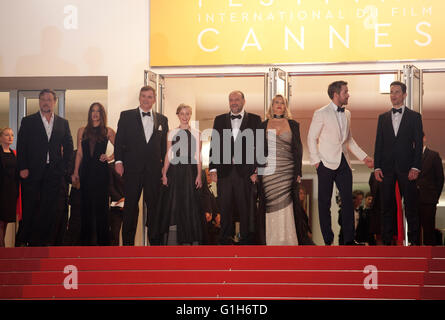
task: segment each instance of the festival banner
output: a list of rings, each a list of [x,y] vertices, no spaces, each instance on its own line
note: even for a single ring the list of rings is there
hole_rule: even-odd
[[[440,0],[231,0],[150,0],[150,66],[197,66],[319,63],[424,60],[445,59],[445,42],[441,39],[445,31],[445,1]]]

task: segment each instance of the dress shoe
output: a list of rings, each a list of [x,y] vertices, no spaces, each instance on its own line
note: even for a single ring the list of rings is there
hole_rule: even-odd
[[[348,241],[350,242],[345,243],[345,245],[350,246],[360,246],[364,245],[354,240],[352,241]]]

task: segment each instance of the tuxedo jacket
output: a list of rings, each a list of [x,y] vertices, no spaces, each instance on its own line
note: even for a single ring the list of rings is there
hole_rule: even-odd
[[[49,151],[49,167],[53,170],[53,174],[63,176],[65,175],[68,169],[69,163],[73,153],[73,143],[68,121],[54,114],[54,120],[52,132],[49,141],[47,135],[44,125],[42,121],[40,111],[22,119],[20,128],[18,134],[17,144],[18,166],[19,170],[29,169],[29,175],[27,180],[38,180],[42,179],[47,161],[47,155]]]
[[[216,117],[214,121],[210,152],[209,170],[217,169],[218,178],[224,177],[228,176],[234,167],[240,176],[248,177],[255,173],[256,167],[256,129],[260,128],[261,120],[260,116],[251,113],[245,112],[244,116],[241,123],[240,130],[235,140],[229,135],[232,129],[231,122],[230,113],[223,114]],[[250,128],[254,141],[250,144],[246,138]],[[235,149],[237,145],[241,145],[242,154],[235,154]],[[240,161],[235,160],[236,164],[231,164],[234,157]],[[230,154],[227,153],[231,150]]]
[[[153,133],[147,144],[146,140],[140,112],[138,108],[121,112],[118,124],[115,141],[114,153],[116,161],[122,161],[124,166],[124,173],[142,173],[145,169],[160,177],[166,151],[166,142],[168,130],[168,121],[166,117],[159,113],[152,111],[153,121]]]
[[[421,203],[437,204],[441,194],[443,188],[444,180],[444,175],[442,161],[438,152],[425,148],[422,158],[422,170],[419,175],[416,181],[419,192],[419,199]]]
[[[115,163],[113,162],[114,163],[109,163],[109,189],[110,201],[117,201],[123,198],[124,198],[124,183],[123,179],[115,170]]]
[[[300,134],[299,123],[293,120],[288,120],[289,124],[292,134],[292,138],[291,147],[295,166],[294,169],[294,177],[302,176],[302,163],[303,149]],[[268,154],[267,131],[268,120],[263,121],[259,128],[264,130],[263,140],[265,144],[264,149],[264,154],[267,158]]]
[[[343,135],[338,122],[336,112],[333,107],[335,103],[331,103],[315,111],[312,120],[309,130],[307,139],[311,166],[321,161],[325,167],[334,170],[338,168],[341,162],[342,155],[343,153],[350,167],[350,163],[349,150],[360,160],[363,160],[367,155],[357,144],[353,138],[351,132],[351,115],[349,110],[345,109],[346,125]]]
[[[397,135],[395,135],[392,123],[391,110],[380,115],[378,121],[374,157],[374,165],[376,169],[381,169],[383,173],[388,172],[392,172],[396,166],[400,172],[408,172],[412,167],[421,170],[422,166],[423,134],[422,120],[420,114],[405,107]]]

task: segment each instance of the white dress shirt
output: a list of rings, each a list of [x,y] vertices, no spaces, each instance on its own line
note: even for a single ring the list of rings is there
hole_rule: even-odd
[[[338,112],[337,110],[338,106],[336,106],[333,102],[332,104],[332,108],[334,109],[337,119],[338,124],[340,128],[341,138],[342,136],[342,142],[345,138],[346,134],[346,117],[345,112]]]
[[[239,119],[231,119],[232,133],[235,141],[236,139],[236,138],[240,130],[239,130],[244,116],[245,112],[243,109],[239,114],[234,114],[231,112],[230,111],[230,116],[235,115],[241,115],[241,118]]]
[[[245,114],[245,110],[243,109],[239,114],[235,114],[231,112],[230,111],[230,116],[235,115],[241,115],[241,118],[239,119],[229,119],[231,120],[232,134],[235,141],[240,129],[243,118]],[[216,172],[217,170],[218,169],[213,169],[208,172]],[[232,157],[232,162],[234,162],[234,160]]]
[[[405,108],[405,106],[402,106],[401,109],[402,109],[402,113],[397,113],[399,112],[393,113],[391,110],[391,115],[393,128],[394,130],[395,135],[396,137],[400,126],[401,120],[403,116]]]
[[[143,126],[145,135],[146,142],[148,143],[153,133],[154,122],[153,117],[153,113],[152,109],[148,112],[150,112],[150,116],[144,116],[143,117],[142,112],[146,112],[139,107],[139,110],[142,121]]]
[[[47,135],[48,141],[50,140],[54,124],[54,113],[51,114],[51,117],[49,123],[46,117],[40,111],[41,118]],[[48,164],[50,160],[49,157],[49,150],[47,153],[47,159],[46,163]]]

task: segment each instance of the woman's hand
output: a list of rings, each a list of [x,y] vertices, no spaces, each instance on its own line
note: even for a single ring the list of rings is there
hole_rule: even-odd
[[[196,189],[198,189],[202,187],[202,178],[200,174],[198,174],[196,178],[195,183]]]
[[[76,182],[79,182],[79,176],[77,172],[74,172],[71,176],[71,180],[73,185],[78,183]]]
[[[166,186],[168,185],[168,181],[167,176],[163,174],[162,177],[162,183],[165,187]]]

